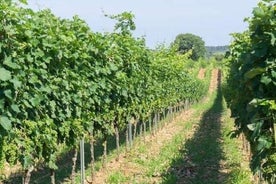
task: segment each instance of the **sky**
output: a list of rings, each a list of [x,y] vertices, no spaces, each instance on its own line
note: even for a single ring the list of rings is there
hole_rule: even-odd
[[[125,11],[132,12],[135,16],[136,29],[134,32],[134,37],[145,37],[147,46],[153,48],[160,44],[169,44],[174,41],[175,37],[179,34],[184,33],[191,33],[199,36],[205,41],[205,45],[210,46],[217,46],[228,45],[232,39],[229,33],[242,32],[247,28],[248,24],[243,19],[251,16],[253,8],[257,6],[259,0],[77,0],[28,0],[29,5],[32,9],[37,10],[48,8],[56,15],[62,18],[71,18],[76,15],[85,20],[94,32],[112,32],[115,22],[104,16],[104,14],[112,15],[121,13]]]

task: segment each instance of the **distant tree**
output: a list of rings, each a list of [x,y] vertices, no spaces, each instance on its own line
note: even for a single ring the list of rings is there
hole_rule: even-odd
[[[205,42],[203,41],[201,37],[195,35],[193,34],[187,33],[185,34],[181,34],[177,35],[175,40],[173,44],[177,46],[179,53],[186,53],[190,50],[192,50],[192,52],[191,59],[196,60],[197,60],[201,57],[204,57],[206,52],[205,46]]]
[[[213,56],[214,57],[216,61],[221,61],[225,58],[225,54],[223,53],[214,53]]]

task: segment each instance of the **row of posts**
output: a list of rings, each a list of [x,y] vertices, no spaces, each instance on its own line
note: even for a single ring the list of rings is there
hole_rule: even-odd
[[[84,143],[84,137],[80,142],[80,158],[81,176],[81,184],[84,184],[85,182],[85,162]],[[168,111],[167,115],[165,110],[163,111],[164,115],[164,118],[166,118],[168,114],[171,115],[184,109],[187,109],[189,106],[190,105],[189,100],[185,100],[185,101],[179,104],[178,106],[174,107],[170,107],[167,109]],[[131,147],[133,146],[133,138],[132,125],[134,124],[135,120],[134,118],[130,118],[132,119],[128,122],[127,129],[127,136],[126,138],[130,148]],[[160,121],[160,113],[154,113],[153,122],[154,130],[157,130],[158,126],[158,121]],[[152,124],[151,126],[151,121],[149,121],[150,125],[149,124],[149,129],[151,132]],[[145,129],[146,131],[146,128]]]

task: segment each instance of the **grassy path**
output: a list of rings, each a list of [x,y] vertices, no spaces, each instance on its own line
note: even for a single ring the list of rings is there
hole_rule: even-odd
[[[154,136],[148,135],[144,141],[138,141],[129,154],[121,157],[119,162],[111,161],[106,170],[102,170],[97,173],[96,183],[119,183],[144,184],[156,183],[171,184],[175,183],[184,184],[219,184],[223,183],[248,184],[252,183],[250,173],[240,148],[241,142],[236,139],[230,139],[228,135],[233,127],[233,121],[229,117],[229,112],[226,108],[219,86],[220,78],[216,69],[212,74],[210,89],[210,95],[201,103],[192,107],[189,111],[183,112],[167,126],[166,126]]]
[[[197,184],[210,184],[233,183],[247,184],[251,183],[250,173],[243,159],[242,151],[240,149],[241,142],[234,139],[230,139],[228,135],[233,126],[233,122],[229,117],[229,113],[226,108],[220,88],[219,86],[218,88],[205,103],[195,107],[196,111],[196,115],[202,113],[198,122],[194,118],[193,122],[197,127],[193,135],[193,137],[186,140],[181,149],[181,155],[179,158],[175,159],[171,166],[167,181],[162,183]],[[168,180],[173,177],[176,180]]]

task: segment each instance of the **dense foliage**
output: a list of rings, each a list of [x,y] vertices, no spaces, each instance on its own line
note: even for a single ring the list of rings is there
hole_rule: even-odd
[[[20,162],[25,171],[42,163],[52,169],[57,169],[56,162],[60,145],[65,145],[70,148],[74,148],[82,137],[95,136],[103,136],[114,133],[114,121],[123,130],[131,117],[143,120],[154,112],[162,110],[186,100],[192,101],[199,100],[207,90],[204,82],[194,79],[184,66],[189,55],[178,55],[174,50],[161,48],[153,52],[146,48],[144,38],[134,38],[130,32],[135,29],[132,13],[124,13],[110,17],[117,20],[114,32],[103,34],[92,32],[86,23],[77,17],[70,20],[58,18],[48,10],[44,10],[36,12],[26,9],[7,1],[1,1],[0,6],[0,131],[0,160],[2,164],[6,162],[13,164]]]
[[[177,46],[179,53],[186,53],[190,51],[190,50],[192,51],[191,58],[191,59],[196,60],[197,60],[200,58],[205,56],[206,51],[205,47],[205,43],[202,39],[202,38],[196,35],[189,33],[185,33],[187,34],[181,34],[177,35],[173,44]]]
[[[234,34],[234,40],[230,47],[230,55],[229,62],[230,68],[228,81],[228,86],[225,90],[225,95],[233,115],[236,119],[236,125],[238,132],[244,132],[251,145],[251,150],[253,154],[251,162],[251,167],[254,172],[261,172],[266,179],[275,184],[276,158],[276,147],[275,143],[276,135],[275,131],[276,125],[276,65],[275,61],[276,57],[276,41],[275,37],[276,21],[275,13],[276,6],[276,2],[271,0],[267,0],[259,2],[259,6],[254,9],[253,13],[253,17],[248,19],[249,25],[249,29],[243,33]]]

